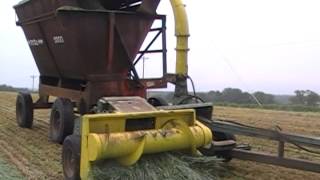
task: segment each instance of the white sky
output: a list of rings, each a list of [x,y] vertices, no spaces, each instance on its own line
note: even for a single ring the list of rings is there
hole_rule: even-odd
[[[185,0],[189,17],[191,34],[190,41],[189,73],[195,82],[197,90],[203,91],[212,90],[220,90],[226,87],[236,87],[250,92],[260,90],[271,93],[282,94],[292,94],[295,89],[310,89],[320,93],[320,74],[318,70],[320,66],[320,0],[196,0]],[[15,26],[15,14],[12,6],[20,0],[1,0],[0,5],[0,84],[8,84],[23,87],[31,87],[32,82],[30,76],[38,72],[21,28]],[[158,12],[168,14],[168,38],[168,51],[169,70],[174,73],[175,57],[174,51],[175,41],[171,9],[169,2],[163,0]],[[146,74],[156,72],[150,66],[157,68],[155,64],[147,65]]]

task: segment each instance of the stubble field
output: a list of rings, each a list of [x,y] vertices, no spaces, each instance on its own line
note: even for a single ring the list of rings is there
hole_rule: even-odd
[[[35,111],[34,124],[32,129],[22,129],[17,127],[15,117],[15,103],[16,93],[0,92],[0,179],[63,179],[61,161],[61,145],[54,144],[48,140],[49,110],[39,110]],[[302,113],[264,110],[260,110],[223,107],[215,107],[214,116],[217,118],[223,118],[232,119],[253,126],[268,128],[274,128],[275,125],[279,125],[285,132],[298,133],[320,137],[320,113]],[[320,179],[320,174],[313,173],[250,162],[237,160],[233,160],[225,166],[231,174],[221,177],[227,179],[286,179],[290,180],[297,179]],[[277,144],[274,142],[244,137],[236,137],[239,141],[254,145],[254,150],[262,150],[273,153],[276,149]],[[317,155],[304,152],[292,146],[285,146],[289,156],[312,160],[316,160],[320,162],[320,155]]]

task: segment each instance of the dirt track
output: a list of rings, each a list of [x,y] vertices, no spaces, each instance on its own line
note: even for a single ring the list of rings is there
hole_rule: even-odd
[[[38,110],[35,112],[34,125],[32,129],[24,129],[17,127],[15,117],[15,93],[6,93],[0,92],[0,179],[27,179],[62,179],[61,156],[61,146],[51,143],[48,139],[48,119],[49,111],[45,110]],[[274,121],[287,131],[315,135],[320,136],[320,113],[291,113],[271,111],[217,107],[215,113],[217,117],[237,119],[241,122],[262,127],[271,127]],[[234,160],[228,165],[232,175],[226,179],[286,179],[290,180],[297,179],[320,179],[320,175],[315,173],[306,172],[249,162]],[[273,153],[276,144],[268,141],[262,141],[240,137],[241,141],[257,144],[256,149],[262,149]],[[286,149],[289,150],[289,154],[295,157],[299,156],[308,159],[316,159],[320,160],[320,156],[312,156],[298,150],[290,146]]]
[[[20,172],[24,176],[28,179],[62,179],[62,173],[60,155],[61,147],[48,141],[47,135],[48,133],[48,115],[49,111],[35,111],[34,125],[32,129],[24,129],[17,127],[15,117],[15,95],[11,93],[0,93],[0,143],[0,153],[4,155]]]

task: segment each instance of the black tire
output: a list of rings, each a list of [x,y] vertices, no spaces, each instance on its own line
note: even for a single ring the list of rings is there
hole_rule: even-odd
[[[63,143],[62,154],[62,159],[64,178],[66,180],[80,180],[80,160],[81,144],[81,140],[80,136],[76,135],[71,135],[66,137]]]
[[[231,153],[231,151],[230,150],[220,151],[214,151],[214,147],[212,146],[209,148],[199,148],[199,150],[203,155],[208,156],[215,156],[219,158],[222,158],[224,162],[228,162],[232,160]],[[216,132],[218,131],[214,132],[213,133],[214,137],[213,138],[214,141],[233,140],[236,141],[236,137],[232,134],[221,132]]]
[[[181,98],[177,104],[178,105],[190,104],[201,103],[205,103],[205,102],[201,97],[192,95],[188,95],[184,96],[182,99]]]
[[[59,143],[61,144],[65,138],[73,133],[74,121],[74,117],[73,106],[72,102],[68,99],[61,98],[57,98],[52,107],[50,118],[50,139],[54,142]]]
[[[163,98],[161,97],[151,97],[147,99],[148,103],[155,107],[162,106],[168,106],[168,102]]]
[[[31,95],[28,93],[19,93],[16,100],[16,118],[18,126],[22,127],[23,128],[31,128],[33,124],[33,103]]]

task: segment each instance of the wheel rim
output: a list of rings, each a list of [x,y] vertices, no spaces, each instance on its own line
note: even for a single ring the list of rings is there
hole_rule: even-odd
[[[67,148],[66,149],[64,155],[64,171],[68,178],[69,177],[73,177],[75,172],[74,173],[76,163],[76,159],[74,154],[71,148],[69,147]]]

